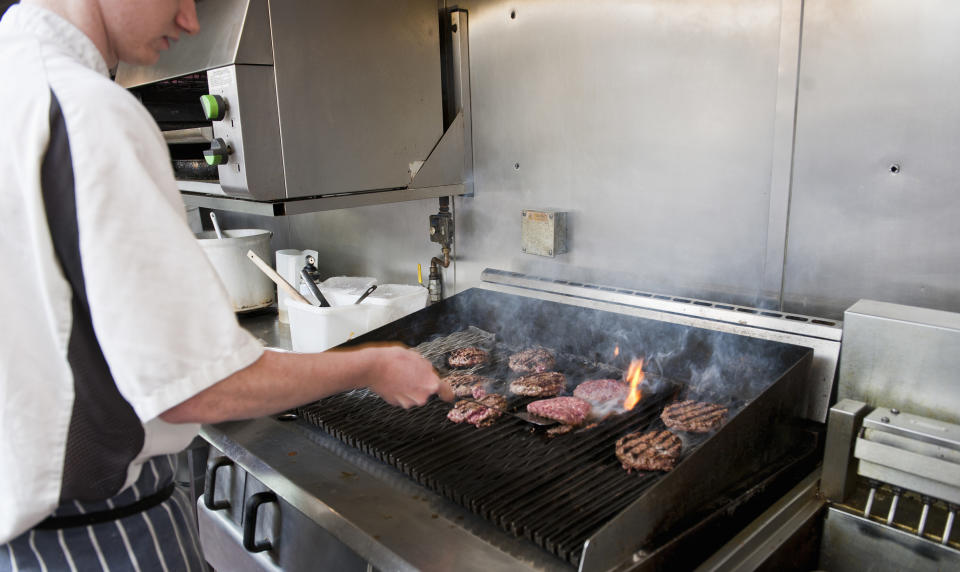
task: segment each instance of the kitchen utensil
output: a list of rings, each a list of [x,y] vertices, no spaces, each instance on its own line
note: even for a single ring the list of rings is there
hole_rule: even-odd
[[[307,256],[317,257],[317,251],[313,250],[283,249],[275,251],[275,268],[278,274],[303,294],[300,287],[301,280],[300,271]],[[278,320],[282,323],[290,323],[287,302],[290,298],[283,289],[278,289],[277,294]]]
[[[369,287],[356,301],[355,304],[359,304],[368,296],[375,290],[377,289],[377,285],[375,284]]]
[[[305,257],[305,264],[304,268],[308,273],[312,282],[317,283],[320,281],[320,273],[316,265],[317,257],[311,254],[307,254]]]
[[[294,299],[309,304],[309,301],[304,297],[291,285],[272,268],[265,262],[252,250],[248,250],[247,257],[265,274],[279,287],[284,289],[289,296]]]
[[[224,237],[215,214],[212,210],[210,213],[210,218],[214,228],[216,235],[218,239],[223,239]]]
[[[320,307],[330,307],[331,305],[326,299],[321,292],[314,281],[308,268],[305,266],[301,271],[301,275],[305,283],[312,294],[316,297],[319,302]]]

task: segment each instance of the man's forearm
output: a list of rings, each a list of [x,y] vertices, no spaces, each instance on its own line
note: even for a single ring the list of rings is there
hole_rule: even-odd
[[[301,354],[266,351],[257,361],[160,415],[163,420],[172,423],[208,423],[257,417],[281,411],[353,388],[369,386],[374,380],[377,361],[369,354],[370,350],[331,352],[320,354]]]

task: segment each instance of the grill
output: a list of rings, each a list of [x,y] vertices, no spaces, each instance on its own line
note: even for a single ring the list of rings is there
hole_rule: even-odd
[[[422,485],[571,564],[582,565],[587,541],[602,551],[628,534],[632,546],[663,538],[665,531],[687,526],[710,510],[709,502],[737,486],[742,477],[754,483],[761,468],[782,457],[798,443],[792,405],[812,353],[807,348],[484,290],[469,290],[361,337],[353,342],[398,341],[417,348],[443,372],[445,355],[452,348],[478,345],[492,351],[493,362],[473,370],[499,380],[491,390],[503,393],[511,375],[504,364],[510,353],[536,344],[554,350],[558,369],[568,377],[568,390],[583,380],[606,377],[620,378],[634,356],[646,358],[643,400],[634,410],[607,418],[595,426],[552,438],[515,418],[506,415],[486,429],[454,424],[445,419],[451,405],[437,401],[413,410],[396,409],[365,390],[330,397],[299,409],[300,416],[314,427],[398,469]],[[664,406],[677,398],[717,402],[731,409],[727,423],[714,433],[704,435],[680,434],[684,447],[680,464],[672,472],[628,473],[621,468],[613,450],[616,439],[632,431],[665,428],[658,416]],[[511,398],[507,410],[522,410],[531,398]]]
[[[551,438],[531,433],[531,428],[518,419],[503,417],[491,428],[477,429],[468,425],[455,425],[445,420],[449,405],[435,402],[412,412],[399,411],[366,392],[352,392],[302,409],[302,416],[339,439],[399,469],[423,485],[491,521],[515,535],[526,538],[576,566],[585,540],[610,518],[632,502],[659,476],[653,473],[632,476],[621,469],[614,454],[614,443],[622,434],[654,424],[664,395],[644,400],[644,405],[597,428]]]

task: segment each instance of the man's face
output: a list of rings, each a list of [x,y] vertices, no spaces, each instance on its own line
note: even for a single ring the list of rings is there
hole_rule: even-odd
[[[139,65],[152,65],[158,60],[160,51],[166,51],[183,34],[195,34],[199,29],[194,0],[101,0],[100,4],[111,55],[118,60]],[[108,62],[108,67],[116,66],[116,61]]]

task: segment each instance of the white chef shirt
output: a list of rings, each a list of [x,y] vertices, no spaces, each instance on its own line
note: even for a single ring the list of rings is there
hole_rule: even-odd
[[[257,360],[264,350],[259,342],[239,326],[226,293],[188,227],[164,140],[152,118],[132,95],[109,79],[106,63],[90,39],[70,23],[49,11],[31,5],[12,6],[0,22],[0,114],[0,263],[3,267],[0,290],[4,318],[0,341],[0,545],[44,519],[58,505],[66,440],[74,396],[72,372],[66,356],[71,327],[71,291],[54,253],[41,194],[40,168],[50,135],[51,89],[59,100],[69,140],[75,184],[81,257],[93,326],[117,387],[144,425],[144,447],[129,468],[125,488],[135,481],[145,458],[182,450],[196,434],[199,426],[166,424],[158,415]]]

